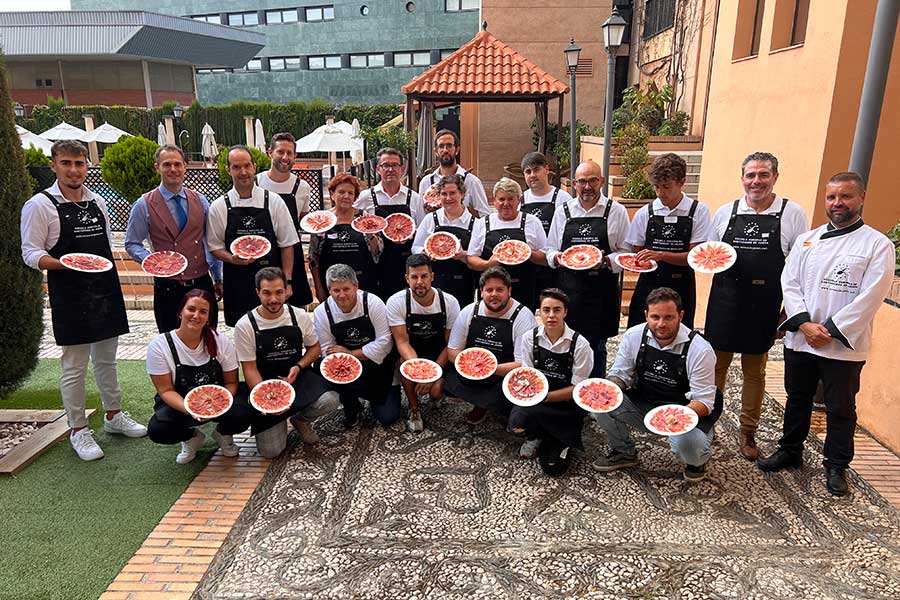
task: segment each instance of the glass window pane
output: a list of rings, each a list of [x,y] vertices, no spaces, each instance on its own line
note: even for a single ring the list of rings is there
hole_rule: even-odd
[[[251,59],[247,64],[247,70],[256,71],[261,70],[261,59]]]
[[[282,11],[282,23],[291,23],[299,21],[298,15],[298,11],[295,9],[288,10]]]
[[[384,54],[373,54],[369,56],[369,67],[384,67]]]
[[[266,20],[268,24],[275,24],[282,23],[282,11],[266,11]]]
[[[314,70],[321,70],[325,68],[325,57],[309,57],[309,69]]]
[[[327,69],[341,69],[341,63],[340,56],[334,55],[332,56],[327,56],[325,65]]]
[[[323,14],[323,18],[327,20],[334,20],[334,10],[333,6],[329,6],[322,9]]]
[[[244,13],[244,25],[249,26],[258,25],[258,14],[254,12],[252,13]]]
[[[323,17],[322,16],[322,8],[306,8],[306,21],[321,21]]]
[[[287,69],[300,69],[300,60],[298,56],[293,58],[289,58],[285,59],[285,64]]]
[[[443,60],[450,56],[454,51],[455,50],[442,50],[441,53],[441,60]]]
[[[269,69],[272,71],[280,70],[284,70],[285,66],[284,59],[276,58],[269,58]]]
[[[219,15],[211,15],[207,17],[207,22],[217,24],[221,24],[221,16]]]
[[[460,7],[460,0],[446,0],[446,11],[450,12],[454,12],[459,11]]]
[[[424,66],[430,64],[430,53],[426,52],[418,52],[414,54],[414,66]]]
[[[394,53],[394,62],[395,66],[400,67],[411,66],[412,62],[412,57],[410,53]]]
[[[242,14],[228,14],[228,25],[233,26],[241,26],[243,23]]]
[[[350,64],[351,68],[365,68],[367,65],[367,59],[365,55],[350,55]]]
[[[461,10],[478,10],[480,6],[480,0],[461,0]]]

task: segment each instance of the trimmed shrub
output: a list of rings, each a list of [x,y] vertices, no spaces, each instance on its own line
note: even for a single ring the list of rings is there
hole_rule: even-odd
[[[159,185],[160,177],[154,167],[154,153],[158,147],[156,143],[140,136],[131,136],[122,138],[107,149],[101,161],[101,171],[103,179],[117,192],[130,202],[134,202],[142,193]]]
[[[233,183],[230,175],[227,170],[226,162],[228,151],[228,147],[220,145],[217,163],[219,174],[219,182],[222,189],[227,191],[233,187]],[[254,147],[249,147],[250,153],[256,166],[256,172],[260,173],[269,169],[271,165],[271,160],[268,154],[262,152]]]
[[[620,154],[622,161],[622,174],[625,179],[623,190],[623,197],[630,199],[650,199],[656,197],[655,191],[646,174],[646,169],[650,162],[648,148],[649,132],[641,125],[635,122],[628,125],[617,134],[616,138],[619,143]]]

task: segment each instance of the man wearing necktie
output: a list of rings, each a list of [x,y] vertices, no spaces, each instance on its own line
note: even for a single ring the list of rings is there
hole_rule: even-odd
[[[202,194],[183,186],[186,169],[184,152],[176,146],[166,145],[157,149],[155,156],[155,167],[162,177],[160,186],[141,196],[132,207],[126,230],[125,249],[131,257],[140,264],[152,252],[167,250],[180,253],[188,259],[188,267],[180,274],[169,278],[154,277],[154,313],[159,332],[164,333],[177,328],[179,324],[177,313],[178,304],[186,292],[194,288],[207,290],[217,298],[221,299],[222,263],[210,255],[206,248],[206,219],[209,203]],[[213,327],[217,325],[218,306],[213,305],[209,320]],[[143,243],[148,239],[152,250],[148,250]]]

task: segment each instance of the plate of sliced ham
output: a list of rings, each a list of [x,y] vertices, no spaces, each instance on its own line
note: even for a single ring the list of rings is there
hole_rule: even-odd
[[[300,224],[301,228],[306,232],[312,234],[320,234],[329,231],[337,222],[337,217],[333,212],[325,210],[321,210],[308,213],[301,219]]]
[[[588,378],[576,385],[573,391],[573,398],[576,404],[585,410],[592,413],[603,413],[612,411],[620,406],[623,400],[623,394],[621,390],[616,384],[609,380],[601,378]]]
[[[573,270],[587,270],[595,267],[600,264],[603,256],[603,251],[595,246],[587,244],[570,246],[559,255],[559,262],[563,266]]]
[[[715,241],[709,241],[697,245],[688,253],[688,263],[691,268],[700,273],[714,274],[723,272],[731,268],[735,263],[737,259],[737,254],[735,249],[728,243]]]
[[[546,376],[538,370],[530,367],[519,367],[507,373],[502,382],[502,389],[507,399],[515,405],[526,407],[535,405],[544,400],[549,390],[549,385]]]
[[[144,272],[155,277],[172,277],[180,274],[185,271],[188,265],[188,261],[186,257],[178,252],[170,251],[159,251],[151,254],[142,261],[141,267]]]
[[[363,234],[375,234],[384,230],[387,225],[386,219],[380,216],[372,214],[362,214],[351,221],[351,227],[356,231]]]
[[[666,436],[681,435],[694,429],[699,421],[699,417],[694,410],[684,405],[672,404],[657,406],[651,410],[645,415],[644,424],[649,431],[658,435]]]
[[[431,383],[441,378],[443,373],[440,365],[433,361],[422,358],[414,358],[404,361],[400,366],[400,373],[407,379],[415,383]]]
[[[532,253],[531,247],[523,241],[510,239],[499,243],[494,247],[492,254],[501,264],[511,266],[518,265],[528,261]]]
[[[88,273],[98,273],[108,271],[113,268],[113,263],[104,257],[98,255],[86,253],[70,253],[61,256],[59,260],[63,265],[72,270]]]
[[[424,242],[424,250],[427,255],[434,260],[445,260],[453,258],[461,249],[461,244],[459,239],[453,234],[446,232],[436,232],[429,235]]]
[[[652,260],[641,261],[637,259],[637,254],[633,253],[622,253],[614,256],[613,258],[618,265],[624,269],[629,271],[641,273],[644,272],[651,272],[657,269],[658,265],[656,261]]]

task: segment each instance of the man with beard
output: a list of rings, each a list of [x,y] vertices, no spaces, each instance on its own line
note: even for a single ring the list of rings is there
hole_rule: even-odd
[[[257,175],[257,185],[261,188],[277,194],[283,199],[293,222],[299,238],[301,234],[300,219],[308,213],[311,189],[308,183],[291,172],[296,156],[296,142],[292,133],[282,132],[273,135],[268,150],[271,161],[270,169],[266,172]],[[288,302],[294,306],[302,307],[311,303],[313,299],[301,240],[293,246],[293,262],[292,279],[288,282],[293,291]]]
[[[312,445],[320,440],[311,424],[312,420],[337,408],[337,401],[326,395],[328,385],[313,364],[320,358],[321,350],[312,320],[306,310],[286,304],[286,278],[281,269],[266,266],[255,274],[255,286],[260,305],[245,314],[237,323],[234,330],[235,350],[247,384],[251,389],[263,380],[282,379],[295,389],[295,399],[292,405],[282,413],[264,414],[252,409],[251,432],[255,437],[258,452],[267,459],[280,455],[286,445],[288,416],[303,442]]]
[[[889,291],[895,268],[894,246],[885,235],[863,223],[861,212],[866,193],[862,179],[857,173],[843,172],[831,177],[826,186],[825,206],[830,222],[800,236],[788,259],[781,277],[787,320],[779,327],[785,331],[785,389],[787,395],[782,436],[773,455],[758,460],[759,468],[766,472],[802,466],[804,442],[808,435],[814,396],[820,380],[823,384],[827,426],[824,450],[826,486],[832,495],[841,496],[848,492],[845,473],[854,455],[854,433],[857,420],[855,398],[860,386],[860,375],[870,348],[874,317]]]
[[[475,347],[483,348],[494,354],[498,363],[495,374],[483,380],[470,380],[459,374],[455,368],[451,368],[446,375],[445,390],[450,395],[464,400],[475,406],[466,416],[467,423],[474,425],[483,421],[489,411],[505,418],[509,417],[513,405],[504,396],[501,387],[503,377],[511,370],[521,365],[521,357],[517,355],[516,341],[536,327],[535,315],[511,296],[511,277],[503,267],[493,266],[482,272],[479,282],[481,300],[464,307],[452,327],[447,350],[449,362],[453,362],[462,350]]]
[[[423,358],[437,362],[443,369],[447,369],[447,343],[452,325],[457,319],[460,309],[457,299],[432,286],[434,275],[429,258],[423,254],[413,254],[406,260],[406,280],[409,287],[392,295],[386,305],[389,325],[401,362],[415,358]],[[414,383],[401,375],[400,380],[409,402],[408,430],[415,432],[423,431],[424,426],[419,408],[419,395],[426,395],[435,401],[442,396],[443,378],[431,383]],[[393,386],[391,393],[399,396],[399,386]]]
[[[170,277],[155,277],[153,306],[156,323],[160,334],[179,328],[178,308],[186,292],[192,289],[204,289],[220,299],[222,294],[222,263],[211,255],[206,248],[206,217],[210,205],[203,195],[184,186],[186,168],[184,153],[178,146],[165,145],[156,149],[154,166],[162,179],[158,187],[138,198],[132,207],[126,228],[125,249],[134,260],[141,264],[151,253],[144,246],[145,240],[149,240],[153,252],[164,251],[178,252],[187,258],[188,264],[183,273]],[[213,303],[209,316],[210,327],[217,327],[218,305]]]
[[[437,132],[435,136],[435,155],[439,163],[438,168],[430,174],[423,177],[419,186],[419,195],[424,197],[429,188],[448,175],[458,175],[462,177],[466,192],[462,204],[476,217],[487,215],[491,212],[483,185],[480,179],[472,173],[465,170],[457,161],[460,150],[460,143],[458,135],[453,131],[445,129]]]

